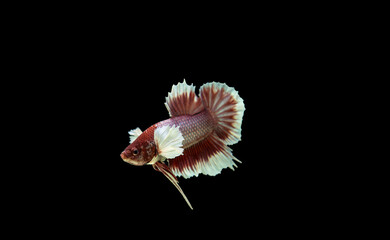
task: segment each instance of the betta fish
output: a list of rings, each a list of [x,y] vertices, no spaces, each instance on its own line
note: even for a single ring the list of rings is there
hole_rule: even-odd
[[[158,122],[142,132],[139,127],[129,132],[130,138],[130,144],[121,154],[121,158],[126,162],[136,166],[152,165],[155,170],[164,174],[179,191],[191,209],[193,209],[185,194],[178,184],[177,177],[189,178],[201,174],[214,176],[220,173],[223,169],[228,167],[233,170],[237,166],[234,161],[242,163],[232,154],[232,149],[227,145],[232,145],[241,140],[241,130],[242,120],[245,109],[243,100],[235,89],[223,83],[212,82],[201,85],[198,97],[195,93],[195,88],[193,84],[189,85],[184,81],[173,86],[166,99],[165,105],[169,113],[170,119]]]

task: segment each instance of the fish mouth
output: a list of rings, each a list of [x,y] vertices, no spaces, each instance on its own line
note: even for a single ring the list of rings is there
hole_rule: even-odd
[[[123,151],[120,155],[123,161],[124,161],[132,165],[137,166],[143,166],[145,163],[135,160],[132,159],[127,157],[126,156]]]
[[[123,151],[120,155],[123,160],[125,161],[125,159],[128,159]]]

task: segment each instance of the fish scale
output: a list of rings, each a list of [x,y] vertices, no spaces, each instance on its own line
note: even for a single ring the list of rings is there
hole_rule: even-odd
[[[203,111],[197,114],[193,115],[184,115],[176,117],[171,118],[160,122],[155,125],[155,127],[159,127],[167,125],[171,126],[176,125],[174,126],[179,126],[179,129],[182,134],[184,139],[183,144],[183,148],[185,149],[201,141],[211,134],[215,127],[215,124],[210,114],[207,110],[203,110]]]
[[[241,140],[241,127],[245,106],[243,100],[235,89],[223,83],[213,82],[204,84],[200,87],[199,96],[195,95],[195,87],[184,82],[174,85],[166,98],[165,105],[169,113],[170,118],[152,125],[143,132],[138,128],[130,130],[130,144],[121,154],[122,160],[136,166],[152,165],[154,169],[162,173],[179,191],[191,209],[193,209],[188,199],[178,184],[177,177],[189,178],[201,174],[212,176],[219,174],[223,169],[228,168],[233,169],[238,166],[233,161],[240,162],[232,153],[232,149],[227,145],[232,145]]]

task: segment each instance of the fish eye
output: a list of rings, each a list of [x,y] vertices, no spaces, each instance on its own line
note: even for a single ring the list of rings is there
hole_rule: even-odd
[[[133,151],[133,155],[137,155],[139,153],[138,150],[139,149],[134,149]]]

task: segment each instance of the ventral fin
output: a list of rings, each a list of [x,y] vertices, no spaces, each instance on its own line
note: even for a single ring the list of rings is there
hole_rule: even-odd
[[[233,156],[232,151],[223,141],[213,134],[204,140],[184,150],[183,154],[173,159],[169,159],[169,166],[173,173],[177,176],[183,176],[184,178],[188,178],[193,176],[197,176],[201,173],[207,175],[215,176],[220,173],[223,169],[228,167],[234,170],[234,167],[237,167],[233,160],[240,162],[238,159]]]
[[[166,125],[166,126],[159,127],[155,130],[154,135],[154,139],[157,147],[158,155],[160,155],[168,159],[171,159],[176,157],[182,154],[184,149],[182,148],[183,144],[182,143],[184,139],[179,129],[179,127]]]
[[[193,208],[188,199],[179,185],[177,179],[171,171],[168,166],[161,162],[155,162],[157,163],[153,164],[153,168],[157,171],[158,171],[164,174],[164,176],[168,178],[170,182],[174,185],[181,194],[187,203],[189,207],[193,210]]]
[[[130,136],[130,144],[134,142],[142,133],[143,132],[139,129],[141,128],[138,128],[134,129],[128,132]]]
[[[185,80],[181,83],[176,84],[178,85],[173,85],[171,91],[166,98],[166,102],[165,105],[171,117],[183,115],[193,115],[203,110],[204,108],[201,99],[196,96],[195,91],[195,87],[192,85],[194,84],[188,85]]]

